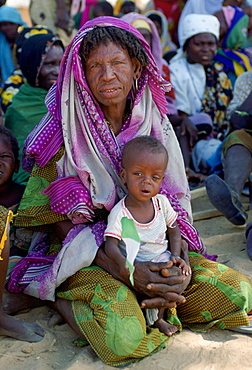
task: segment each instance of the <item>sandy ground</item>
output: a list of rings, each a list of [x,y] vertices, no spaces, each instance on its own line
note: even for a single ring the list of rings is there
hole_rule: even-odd
[[[170,339],[166,348],[160,352],[126,368],[136,370],[151,369],[160,370],[169,368],[173,370],[180,369],[196,370],[235,369],[252,369],[252,363],[252,336],[232,332],[227,330],[223,331],[217,330],[202,334],[190,332],[188,329]],[[0,337],[0,369],[25,370],[69,369],[74,370],[84,369],[96,370],[113,368],[103,364],[89,346],[82,348],[74,347],[71,343],[76,337],[75,333],[71,330],[67,324],[58,325],[52,329],[48,327],[48,320],[52,317],[54,312],[45,306],[17,315],[22,319],[29,322],[36,322],[44,328],[46,337],[39,343],[22,342],[6,337]],[[216,217],[211,219],[194,222],[201,235],[208,249],[209,254],[219,254],[218,261],[236,269],[248,276],[252,279],[252,263],[247,255],[245,245],[244,227],[236,227],[231,224],[223,217]],[[193,211],[212,208],[205,196],[193,201]],[[252,211],[249,211],[249,217],[248,222],[252,220]]]

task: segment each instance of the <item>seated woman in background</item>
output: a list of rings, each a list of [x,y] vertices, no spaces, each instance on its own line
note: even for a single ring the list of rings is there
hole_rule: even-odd
[[[53,33],[48,28],[40,26],[33,27],[22,27],[16,37],[15,42],[15,46],[14,46],[16,54],[16,59],[18,68],[16,68],[5,82],[3,88],[1,95],[1,107],[5,113],[10,104],[12,104],[12,100],[13,96],[17,94],[21,85],[26,82],[26,78],[24,77],[22,72],[20,68],[20,57],[23,43],[28,39],[33,36],[37,34],[44,34]]]
[[[144,14],[147,18],[151,19],[156,26],[160,39],[162,47],[162,55],[164,55],[167,51],[176,50],[177,46],[172,42],[168,29],[168,23],[167,19],[163,13],[157,10],[149,10],[151,11],[148,11]]]
[[[53,34],[38,34],[28,38],[23,44],[20,59],[20,67],[23,75],[28,82],[21,86],[18,92],[13,98],[13,102],[7,109],[5,117],[5,126],[10,129],[17,139],[20,148],[23,148],[23,144],[27,136],[46,113],[47,109],[44,100],[49,89],[58,78],[59,69],[59,65],[63,55],[64,48],[62,42]],[[26,184],[30,174],[19,168],[19,172],[13,176],[13,179],[19,183]],[[22,153],[19,153],[19,159],[22,160]]]
[[[248,313],[252,307],[252,287],[248,277],[204,257],[206,250],[197,232],[190,222],[190,200],[181,152],[172,127],[168,119],[164,92],[169,86],[162,78],[151,53],[149,45],[138,31],[127,23],[114,17],[100,17],[86,23],[66,50],[61,65],[58,81],[50,90],[46,100],[49,111],[26,140],[24,166],[28,168],[35,164],[19,208],[15,225],[34,229],[33,245],[28,256],[23,258],[12,271],[8,285],[9,290],[16,293],[22,291],[45,300],[55,301],[53,305],[82,339],[86,339],[100,358],[107,364],[114,366],[125,365],[156,352],[165,346],[168,338],[156,328],[146,328],[146,322],[141,308],[168,308],[166,319],[181,330],[183,326],[200,331],[211,328],[226,329],[241,325],[250,327]],[[125,143],[141,135],[155,136],[168,150],[169,160],[160,192],[168,198],[177,214],[177,221],[182,237],[188,245],[190,262],[192,277],[190,284],[187,276],[180,276],[178,268],[167,263],[135,262],[134,288],[129,280],[107,256],[103,249],[108,213],[117,202],[127,194],[127,190],[119,177],[122,153]],[[159,274],[162,268],[169,268],[169,277],[164,277]],[[173,307],[177,307],[178,316],[174,312]]]
[[[228,121],[226,117],[226,109],[232,97],[232,86],[230,81],[224,71],[221,64],[213,61],[217,47],[217,41],[219,37],[219,21],[215,16],[202,14],[189,14],[184,18],[183,22],[181,46],[176,55],[170,60],[171,80],[173,86],[174,86],[176,98],[176,106],[181,116],[191,116],[201,112],[207,113],[208,117],[202,124],[209,123],[209,116],[212,121],[213,130],[210,136],[206,134],[208,140],[200,140],[196,145],[193,152],[193,164],[196,171],[208,172],[209,168],[206,161],[215,151],[221,142],[216,139],[222,139],[226,134],[228,130]],[[203,157],[207,151],[207,157]]]
[[[17,36],[19,26],[26,25],[26,24],[22,19],[18,10],[18,9],[4,5],[0,7],[0,79],[1,87],[6,79],[11,75],[16,66],[16,62],[13,57],[12,52],[16,36]]]
[[[251,69],[251,61],[250,56],[246,49],[248,45],[248,35],[249,17],[243,10],[236,6],[224,6],[220,11],[215,13],[215,16],[220,20],[220,39],[219,37],[217,52],[214,59],[223,64],[224,71],[225,71],[232,83],[233,87],[236,79],[242,73]]]

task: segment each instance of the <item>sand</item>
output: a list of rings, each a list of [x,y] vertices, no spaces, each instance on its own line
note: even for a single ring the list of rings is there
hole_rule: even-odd
[[[178,369],[199,370],[252,369],[252,336],[241,334],[226,330],[215,330],[204,333],[194,333],[185,329],[183,332],[170,338],[165,349],[154,355],[146,358],[139,362],[126,367],[125,369],[143,370],[156,369],[154,370],[170,369],[174,370]],[[19,318],[29,322],[35,322],[42,326],[45,331],[45,338],[40,343],[31,343],[19,341],[6,337],[0,337],[0,369],[17,370],[35,370],[60,369],[83,370],[114,369],[102,363],[89,346],[82,348],[74,347],[71,343],[77,337],[67,324],[57,325],[53,328],[48,327],[48,322],[55,312],[49,308],[44,306],[18,315]],[[247,256],[244,232],[245,227],[237,227],[232,225],[223,216],[195,222],[195,225],[208,249],[208,254],[219,254],[218,261],[238,270],[252,279],[252,262]],[[210,208],[209,201],[204,197],[193,201],[193,210]],[[249,211],[248,222],[252,220],[252,211]]]

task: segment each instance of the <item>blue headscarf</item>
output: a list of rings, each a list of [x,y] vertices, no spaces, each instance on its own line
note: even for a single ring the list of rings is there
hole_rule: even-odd
[[[0,32],[0,63],[1,77],[3,81],[7,80],[7,79],[12,73],[15,68],[15,67],[12,56],[11,47],[4,34]],[[4,5],[0,8],[0,22],[10,22],[15,23],[21,26],[26,24],[22,19],[18,9]]]

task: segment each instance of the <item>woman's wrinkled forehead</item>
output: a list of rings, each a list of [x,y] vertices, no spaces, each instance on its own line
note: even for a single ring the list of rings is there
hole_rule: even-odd
[[[79,52],[83,65],[84,66],[89,56],[91,51],[95,50],[103,44],[107,45],[110,43],[114,43],[119,49],[126,50],[130,58],[136,58],[140,62],[143,67],[148,64],[148,54],[145,49],[140,40],[134,35],[133,35],[128,31],[119,27],[99,27],[92,28],[92,30],[88,30],[88,33],[85,33],[80,45]]]

